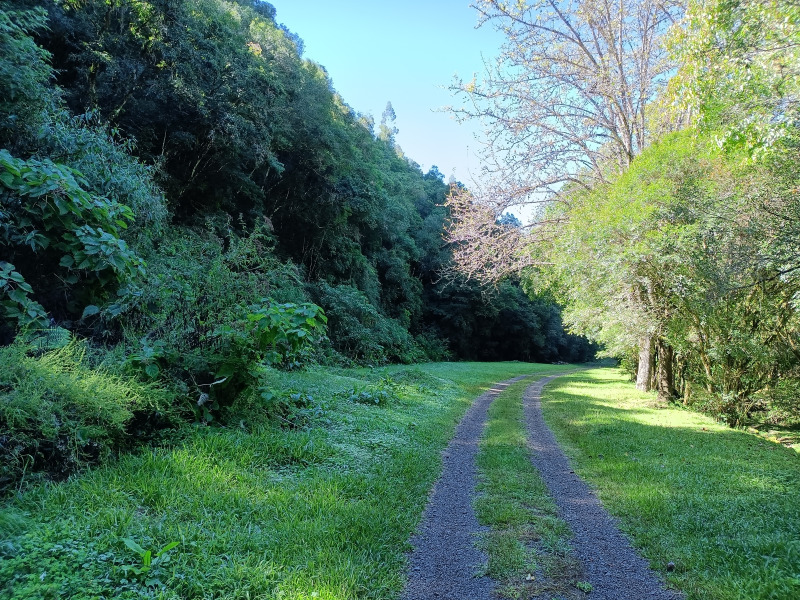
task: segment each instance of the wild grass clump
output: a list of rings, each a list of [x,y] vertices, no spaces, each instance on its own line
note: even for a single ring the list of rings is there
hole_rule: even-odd
[[[64,346],[36,356],[29,353],[29,347],[21,342],[0,349],[0,446],[0,491],[18,484],[25,478],[36,478],[38,472],[55,479],[63,479],[83,465],[97,462],[116,450],[128,446],[131,439],[131,426],[138,417],[168,418],[169,396],[158,386],[115,374],[102,367],[93,367],[87,357],[86,344],[73,340]]]

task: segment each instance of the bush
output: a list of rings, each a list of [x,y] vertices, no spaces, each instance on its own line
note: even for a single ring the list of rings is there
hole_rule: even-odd
[[[279,261],[273,252],[274,241],[267,223],[244,235],[237,235],[228,224],[222,231],[175,228],[167,230],[150,253],[143,256],[148,262],[147,274],[141,288],[125,298],[126,305],[120,307],[126,342],[134,350],[138,350],[144,337],[150,345],[160,340],[166,351],[186,355],[207,346],[213,333],[219,326],[233,322],[242,316],[240,307],[249,305],[258,299],[268,297],[280,302],[301,303],[307,301],[301,275],[296,266]]]
[[[54,317],[72,329],[74,320],[97,313],[97,305],[110,301],[117,286],[142,272],[137,250],[148,245],[148,240],[160,231],[167,217],[165,198],[152,178],[151,169],[134,158],[132,141],[121,138],[118,132],[99,123],[92,114],[72,117],[63,106],[60,89],[52,84],[55,73],[49,63],[50,55],[35,43],[32,34],[47,30],[47,14],[44,9],[14,10],[5,3],[0,9],[0,81],[5,92],[0,100],[0,190],[0,250],[7,272],[14,272],[11,286],[0,283],[0,339],[7,340],[11,331],[18,327],[47,325],[48,317]]]
[[[324,338],[327,319],[321,308],[313,303],[296,304],[290,303],[279,304],[269,299],[262,299],[260,304],[251,305],[247,310],[241,309],[242,316],[228,324],[220,326],[214,333],[216,342],[207,354],[208,366],[215,379],[200,395],[198,402],[200,420],[207,422],[214,418],[214,411],[229,408],[242,392],[256,393],[263,402],[264,410],[268,411],[276,409],[276,394],[269,385],[263,382],[265,372],[269,367],[295,368],[302,367],[311,356],[315,347]]]
[[[195,417],[201,422],[208,422],[228,412],[236,398],[246,387],[257,384],[257,372],[264,364],[285,368],[294,368],[311,359],[324,334],[324,315],[317,306],[307,303],[302,278],[296,266],[279,261],[273,250],[274,241],[268,222],[245,235],[235,233],[228,222],[219,232],[179,228],[171,229],[147,258],[150,262],[145,284],[141,289],[128,295],[119,315],[105,314],[108,326],[118,324],[122,331],[128,367],[143,376],[175,381]]]
[[[120,137],[119,133],[101,125],[94,113],[70,117],[64,111],[53,115],[42,125],[38,137],[39,146],[37,153],[46,155],[56,162],[67,164],[81,173],[88,189],[93,193],[114,202],[130,207],[134,217],[129,227],[119,234],[138,251],[144,251],[154,239],[163,234],[168,217],[166,201],[161,190],[154,181],[154,169],[139,162],[135,157],[135,145],[132,140]]]
[[[416,335],[415,339],[420,348],[424,353],[428,360],[435,362],[440,362],[452,360],[453,355],[450,350],[448,340],[444,339],[432,331],[426,331]]]
[[[19,325],[24,326],[33,322],[39,325],[47,325],[42,311],[26,306],[28,294],[34,295],[42,306],[62,318],[96,312],[94,305],[105,288],[123,283],[144,272],[141,260],[119,236],[132,220],[134,215],[127,206],[89,192],[82,174],[76,170],[48,159],[40,160],[14,158],[7,150],[0,150],[0,250],[15,263],[5,262],[0,266],[18,286],[11,290],[0,287],[6,300],[16,301],[22,309],[16,318]],[[5,316],[14,316],[13,311],[5,310]],[[14,279],[13,273],[24,280]]]
[[[0,438],[0,490],[7,489],[32,473],[46,474],[55,479],[62,479],[84,465],[94,463],[132,442],[129,427],[139,415],[163,415],[169,410],[169,397],[160,387],[116,375],[103,368],[93,368],[86,357],[87,347],[83,343],[73,340],[65,346],[37,356],[29,356],[28,347],[19,342],[0,349]]]
[[[369,302],[364,294],[355,288],[347,285],[332,286],[322,280],[310,286],[314,300],[323,307],[329,318],[329,336],[335,349],[346,356],[360,362],[376,364],[391,361],[410,363],[425,360],[425,354],[408,331],[397,321],[382,314]]]

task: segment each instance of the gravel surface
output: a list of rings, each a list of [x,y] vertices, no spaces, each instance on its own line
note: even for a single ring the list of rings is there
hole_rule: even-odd
[[[494,585],[491,578],[474,576],[486,562],[486,557],[474,546],[475,534],[482,530],[474,514],[471,503],[475,493],[476,475],[475,458],[490,404],[506,386],[528,376],[520,376],[493,386],[491,390],[478,397],[462,419],[453,438],[443,454],[443,472],[432,491],[418,531],[411,539],[413,550],[410,556],[409,581],[402,596],[403,600],[433,599],[438,600],[470,600],[489,599]]]
[[[533,462],[541,474],[559,509],[559,516],[568,523],[575,536],[572,542],[576,558],[582,562],[585,572],[585,577],[593,587],[588,597],[592,600],[678,600],[684,597],[680,593],[665,589],[664,584],[636,552],[591,490],[574,472],[552,433],[543,420],[541,412],[541,394],[543,386],[554,377],[547,377],[530,386],[524,396],[525,418],[533,454]]]

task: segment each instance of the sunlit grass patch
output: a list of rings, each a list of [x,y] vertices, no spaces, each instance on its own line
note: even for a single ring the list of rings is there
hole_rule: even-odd
[[[524,373],[553,371],[554,366],[517,363],[448,363],[371,369],[315,369],[270,374],[275,387],[312,395],[322,408],[302,428],[244,424],[193,429],[176,446],[146,449],[58,484],[41,485],[5,502],[0,509],[0,598],[112,597],[117,598],[318,598],[334,600],[395,597],[404,586],[408,540],[420,517],[430,489],[441,468],[441,453],[470,402],[491,384]],[[180,542],[145,572],[141,557],[122,542],[127,537],[153,555],[172,542]],[[389,390],[388,399],[378,406],[348,400],[352,388]]]
[[[747,599],[800,597],[800,457],[795,451],[746,432],[731,429],[705,416],[684,409],[658,407],[651,396],[640,392],[614,369],[603,369],[579,373],[554,381],[545,388],[543,403],[544,417],[571,457],[577,473],[593,485],[606,508],[615,515],[654,568],[663,572],[670,582],[686,591],[688,599]],[[675,572],[666,573],[667,563],[675,563]]]

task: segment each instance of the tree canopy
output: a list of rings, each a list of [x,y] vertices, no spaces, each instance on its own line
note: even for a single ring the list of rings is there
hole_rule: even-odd
[[[800,8],[796,2],[699,0],[684,5],[645,2],[477,3],[486,19],[496,21],[509,40],[500,62],[514,67],[490,72],[484,85],[460,85],[478,109],[465,114],[487,117],[494,132],[492,151],[520,156],[498,162],[500,187],[464,193],[451,201],[453,220],[448,239],[459,245],[454,256],[459,271],[487,282],[520,272],[526,289],[551,293],[562,303],[568,328],[602,344],[606,354],[620,358],[636,373],[638,387],[658,390],[660,399],[697,403],[734,423],[743,422],[754,410],[798,412],[798,402],[786,402],[798,380],[798,343],[796,254],[798,195],[798,84]],[[543,204],[525,230],[509,232],[498,221],[510,198]],[[632,109],[614,112],[613,105]]]

